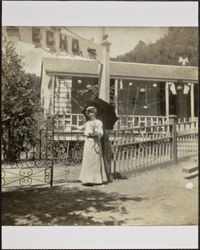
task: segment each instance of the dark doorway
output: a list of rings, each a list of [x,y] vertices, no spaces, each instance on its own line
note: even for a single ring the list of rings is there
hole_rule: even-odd
[[[169,89],[169,114],[172,115],[176,115],[182,122],[184,119],[188,120],[191,116],[191,111],[190,94],[190,90],[187,94],[185,93],[184,92],[184,83],[176,83],[176,95],[172,94],[172,93]]]

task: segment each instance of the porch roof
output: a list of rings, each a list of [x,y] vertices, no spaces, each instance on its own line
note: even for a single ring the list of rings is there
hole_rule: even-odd
[[[120,62],[110,61],[110,74],[112,78],[131,79],[153,80],[157,81],[176,80],[181,80],[185,81],[198,82],[198,67],[184,66],[163,65],[138,63]],[[76,58],[69,59],[51,58],[43,58],[43,66],[45,71],[47,72],[72,75],[87,75],[98,76],[99,70],[99,64],[96,60],[92,60]]]
[[[168,80],[179,80],[197,82],[198,78],[198,67],[186,66],[182,66],[154,64],[135,63],[119,62],[111,62],[111,75],[114,77],[120,78],[121,76],[129,78],[134,77],[134,78],[143,79],[150,79],[159,81]]]
[[[62,73],[66,74],[75,75],[91,75],[98,76],[99,68],[99,64],[94,60],[83,59],[77,58],[69,58],[65,59],[55,58],[43,58],[43,66],[44,70],[48,73],[58,73],[62,74]]]

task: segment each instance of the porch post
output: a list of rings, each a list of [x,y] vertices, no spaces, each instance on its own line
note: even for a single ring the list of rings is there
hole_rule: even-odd
[[[170,120],[171,128],[172,144],[171,153],[172,151],[172,159],[174,164],[177,164],[178,160],[177,153],[177,132],[176,128],[177,124],[177,116],[175,115],[170,115],[169,120]]]
[[[52,153],[51,166],[50,170],[51,172],[50,187],[53,187],[54,170],[54,134],[55,118],[55,97],[56,81],[56,76],[53,76],[52,79],[52,106],[53,104],[52,111],[52,136],[51,140],[53,140],[49,143],[51,143],[52,150],[51,155]]]
[[[109,103],[110,101],[110,47],[111,43],[107,40],[108,36],[109,35],[104,34],[103,37],[103,41],[101,42],[102,48],[102,54],[101,69],[99,79],[99,98]],[[104,133],[103,137],[101,139],[102,148],[103,154],[103,158],[105,166],[106,175],[107,175],[108,182],[110,182],[112,178],[111,175],[111,146],[109,140],[109,131],[105,130]]]
[[[165,85],[165,110],[166,110],[165,114],[167,118],[168,121],[169,117],[169,82],[166,82]]]
[[[118,113],[118,79],[115,79],[115,111],[117,115]]]
[[[103,55],[102,62],[102,70],[100,78],[99,94],[99,98],[100,98],[109,103],[110,99],[110,47],[111,43],[108,41],[106,36],[104,34],[103,39],[104,39],[101,44],[103,48],[102,55]]]
[[[53,75],[51,80],[52,82],[51,97],[51,114],[54,115],[55,113],[55,88],[56,84],[55,86],[56,77],[54,76]]]
[[[191,116],[191,120],[194,120],[194,115],[195,117],[194,112],[194,83],[191,83],[190,98],[190,102]]]

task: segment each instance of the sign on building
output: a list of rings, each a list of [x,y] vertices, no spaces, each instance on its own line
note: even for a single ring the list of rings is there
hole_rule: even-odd
[[[48,48],[50,53],[65,53],[71,55],[77,55],[85,58],[101,60],[102,56],[102,46],[91,41],[83,38],[77,37],[69,32],[65,27],[27,27],[7,26],[9,27],[4,27],[3,31],[3,35],[9,39],[11,38],[17,39],[15,40],[24,42],[34,44],[35,48]]]

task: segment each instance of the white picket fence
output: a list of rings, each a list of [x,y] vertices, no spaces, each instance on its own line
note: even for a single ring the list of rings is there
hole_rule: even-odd
[[[171,162],[176,164],[178,160],[184,158],[198,155],[198,121],[186,122],[177,123],[174,119],[174,121],[167,124],[152,126],[143,127],[131,129],[125,129],[110,131],[110,141],[112,149],[113,155],[111,163],[112,173],[121,172],[127,172],[131,170],[141,169],[146,168],[160,164]]]

